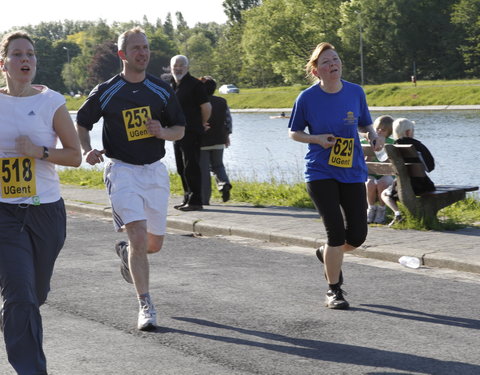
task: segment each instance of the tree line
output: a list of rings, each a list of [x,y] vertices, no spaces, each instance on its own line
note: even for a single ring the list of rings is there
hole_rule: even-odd
[[[190,58],[192,75],[212,75],[220,84],[233,83],[243,87],[261,87],[298,84],[305,84],[304,66],[313,48],[321,41],[327,41],[335,45],[344,63],[344,78],[359,83],[376,84],[409,80],[412,75],[425,80],[478,78],[480,74],[480,0],[224,0],[223,7],[228,20],[222,24],[214,22],[200,23],[190,28],[180,11],[173,16],[169,13],[164,20],[149,21],[146,16],[141,21],[124,23],[116,22],[110,25],[103,20],[83,21],[44,22],[37,25],[19,27],[32,35],[36,43],[38,66],[36,81],[62,92],[88,92],[97,84],[104,81],[120,71],[121,64],[117,54],[116,41],[120,33],[134,26],[140,25],[149,37],[151,52],[150,73],[167,78],[169,73],[169,59],[176,54],[184,54]]]

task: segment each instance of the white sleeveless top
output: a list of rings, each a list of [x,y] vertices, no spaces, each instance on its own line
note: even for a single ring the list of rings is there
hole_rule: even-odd
[[[59,178],[54,164],[40,159],[25,160],[25,155],[21,155],[15,151],[15,139],[21,135],[28,135],[34,144],[51,148],[55,148],[57,141],[57,135],[53,128],[53,117],[58,108],[66,102],[62,95],[44,86],[34,86],[42,92],[28,97],[14,97],[0,93],[0,202],[15,204],[38,204],[54,202],[60,200],[60,189]],[[30,166],[33,161],[34,166]]]

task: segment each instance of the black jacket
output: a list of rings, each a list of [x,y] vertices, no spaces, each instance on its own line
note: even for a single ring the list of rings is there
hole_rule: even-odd
[[[421,161],[420,156],[417,158],[409,158],[405,159],[405,162],[410,162],[412,163],[422,161],[424,164],[427,172],[431,172],[435,168],[435,164],[434,159],[432,155],[426,146],[418,140],[411,138],[405,137],[400,139],[396,140],[395,144],[410,144],[414,145],[415,149],[420,153],[422,159]],[[422,193],[435,190],[434,184],[428,176],[423,177],[411,177],[411,183],[415,194],[418,195],[422,194]]]

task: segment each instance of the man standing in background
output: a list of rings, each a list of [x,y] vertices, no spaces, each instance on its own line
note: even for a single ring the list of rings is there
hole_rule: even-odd
[[[184,191],[184,198],[182,204],[175,206],[176,209],[184,211],[194,211],[203,209],[202,200],[202,191],[200,161],[200,151],[202,134],[208,129],[208,120],[211,114],[211,106],[206,91],[202,82],[189,74],[189,62],[187,57],[182,55],[177,55],[171,58],[170,65],[172,77],[171,85],[175,92],[185,115],[186,121],[185,136],[174,143],[174,148],[177,170],[181,178]]]

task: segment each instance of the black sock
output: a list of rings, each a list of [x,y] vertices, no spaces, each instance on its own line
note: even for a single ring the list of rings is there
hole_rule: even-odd
[[[339,282],[335,284],[329,284],[329,288],[332,290],[340,289],[341,285],[341,283]]]

